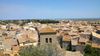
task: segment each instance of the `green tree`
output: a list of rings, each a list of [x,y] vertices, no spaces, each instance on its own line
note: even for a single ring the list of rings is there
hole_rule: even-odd
[[[100,48],[94,48],[89,45],[86,45],[85,49],[84,50],[84,56],[100,56]]]
[[[64,56],[64,51],[61,50],[55,46],[51,45],[44,45],[46,46],[42,46],[34,47],[35,46],[26,47],[22,48],[19,52],[19,55],[22,56]]]
[[[40,47],[28,46],[30,47],[25,47],[20,50],[19,53],[20,56],[47,56],[46,52],[44,51],[46,50],[44,50]]]

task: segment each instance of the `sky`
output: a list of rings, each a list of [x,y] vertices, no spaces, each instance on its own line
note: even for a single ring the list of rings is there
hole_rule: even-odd
[[[62,18],[100,18],[100,0],[0,0],[0,20],[9,19],[38,19],[42,18],[47,19]]]

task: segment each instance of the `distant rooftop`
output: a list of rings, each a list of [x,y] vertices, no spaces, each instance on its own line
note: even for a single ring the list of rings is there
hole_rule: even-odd
[[[100,34],[100,30],[97,30],[96,33]]]

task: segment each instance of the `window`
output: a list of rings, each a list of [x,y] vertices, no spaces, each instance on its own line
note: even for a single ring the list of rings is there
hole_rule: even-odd
[[[45,39],[46,43],[48,43],[48,38]]]
[[[50,43],[52,43],[52,38],[49,38]]]

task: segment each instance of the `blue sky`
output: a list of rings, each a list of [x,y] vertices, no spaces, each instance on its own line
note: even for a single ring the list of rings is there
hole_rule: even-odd
[[[100,16],[100,0],[0,0],[0,19],[26,19],[41,18],[48,18],[50,19],[53,18],[51,19],[56,18],[99,18]]]

